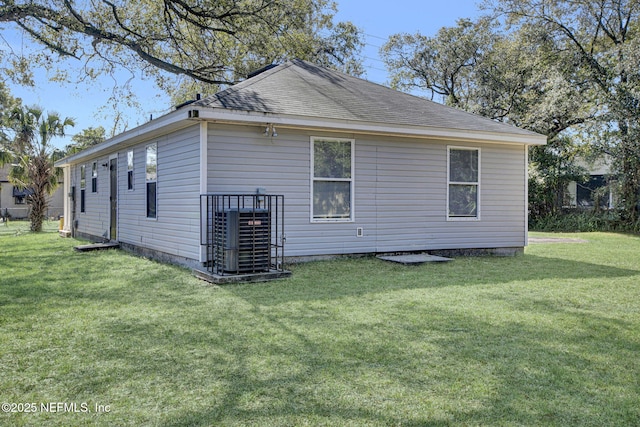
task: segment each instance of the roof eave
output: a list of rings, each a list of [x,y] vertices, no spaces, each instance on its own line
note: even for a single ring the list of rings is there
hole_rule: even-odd
[[[112,152],[115,147],[119,148],[139,143],[164,134],[168,131],[176,130],[188,126],[194,122],[188,118],[191,110],[183,109],[178,109],[130,130],[117,135],[101,143],[57,161],[54,166],[61,167],[80,162],[84,159],[96,157]]]
[[[546,145],[546,137],[532,132],[528,134],[504,133],[451,129],[419,126],[397,125],[383,123],[308,117],[212,108],[208,107],[188,108],[177,110],[109,139],[102,143],[57,161],[54,165],[61,167],[76,163],[88,158],[92,158],[112,152],[114,148],[122,148],[146,141],[171,131],[186,127],[199,120],[203,120],[220,123],[261,125],[267,123],[272,123],[281,127],[317,130],[328,130],[377,135],[408,137],[455,141],[481,142],[499,144]]]
[[[245,111],[200,107],[197,114],[200,120],[204,120],[221,123],[238,124],[252,124],[261,125],[269,122],[283,128],[288,127],[302,129],[327,130],[361,133],[366,134],[424,138],[442,140],[480,142],[528,145],[546,145],[546,136],[531,132],[526,134],[462,130],[421,126],[395,125],[386,123],[357,121],[345,119],[341,120],[337,119],[318,118]]]

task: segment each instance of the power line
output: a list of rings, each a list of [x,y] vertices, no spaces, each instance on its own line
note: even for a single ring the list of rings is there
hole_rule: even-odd
[[[363,56],[364,59],[367,59],[378,62],[385,64],[386,63],[382,60],[378,58],[374,58],[367,56]]]
[[[370,64],[366,65],[364,65],[366,68],[386,73],[387,71],[386,69],[382,69],[374,66]]]
[[[365,36],[377,39],[386,41],[389,38],[386,38],[370,34],[366,33],[364,33]]]
[[[379,46],[369,43],[364,43],[365,46],[368,46],[379,49],[382,47],[380,46]]]

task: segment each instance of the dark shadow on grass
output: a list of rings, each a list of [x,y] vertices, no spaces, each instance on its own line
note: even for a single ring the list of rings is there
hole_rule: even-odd
[[[634,402],[638,397],[635,374],[628,375],[633,371],[635,363],[629,361],[640,349],[640,342],[629,338],[635,324],[588,312],[578,312],[550,299],[543,303],[538,298],[527,303],[526,298],[518,300],[518,309],[524,313],[529,312],[558,319],[557,325],[538,325],[516,321],[503,323],[486,321],[442,309],[443,314],[455,325],[464,325],[459,333],[446,336],[439,341],[449,357],[463,364],[477,367],[491,374],[487,379],[494,392],[489,394],[482,408],[455,415],[457,422],[474,424],[481,420],[499,420],[501,424],[536,425],[632,425],[639,419],[640,411]],[[482,384],[482,377],[473,378],[472,374],[465,378],[470,388],[473,381]],[[574,328],[564,328],[566,324],[580,325]]]
[[[225,287],[236,295],[249,301],[253,304],[270,306],[295,301],[330,300],[396,290],[435,288],[454,286],[471,286],[517,282],[548,280],[556,281],[599,278],[606,279],[627,277],[640,275],[639,271],[564,259],[550,258],[531,255],[512,258],[482,257],[478,258],[459,258],[450,263],[429,263],[419,266],[405,266],[393,264],[373,258],[319,262],[295,266],[293,270],[293,278],[264,284],[242,284]]]
[[[76,305],[92,305],[117,308],[146,302],[152,296],[151,300],[158,308],[187,306],[194,303],[179,298],[180,292],[185,292],[183,284],[191,278],[189,271],[175,266],[166,265],[138,258],[118,250],[111,250],[87,253],[78,253],[70,247],[62,247],[54,245],[42,245],[40,251],[22,249],[7,251],[1,259],[0,270],[0,310],[13,320],[18,320],[39,313],[43,307],[61,309],[70,308]]]
[[[503,312],[472,314],[469,305],[446,307],[436,299],[416,303],[409,295],[387,306],[381,302],[369,305],[367,295],[399,290],[441,288],[549,280],[554,286],[577,279],[613,279],[640,275],[638,271],[560,259],[537,257],[459,259],[448,265],[396,266],[374,259],[336,261],[296,266],[293,278],[273,283],[226,286],[220,289],[181,284],[182,271],[115,253],[69,256],[61,267],[57,254],[43,255],[37,266],[56,271],[56,284],[47,285],[38,271],[23,276],[38,285],[0,289],[6,295],[25,298],[37,312],[39,298],[52,299],[53,325],[48,331],[29,330],[30,350],[38,350],[28,362],[46,365],[28,376],[31,385],[43,371],[53,387],[38,382],[37,393],[25,389],[21,394],[60,401],[101,401],[112,404],[115,411],[95,419],[103,425],[116,425],[126,417],[131,424],[170,426],[251,425],[298,425],[308,420],[323,425],[394,425],[417,426],[472,425],[632,425],[638,418],[637,358],[640,348],[632,319],[627,322],[619,312],[613,320],[568,302],[546,298],[544,293],[506,298],[499,292],[478,294],[511,313],[511,320],[502,320]],[[62,309],[87,302],[94,302],[83,311],[85,326],[67,329]],[[102,289],[90,281],[107,279],[120,274],[119,285]],[[117,262],[134,264],[141,274],[120,271]],[[71,275],[74,286],[66,287],[60,282]],[[20,254],[10,260],[14,267],[20,266]]]
[[[402,312],[373,326],[339,319],[303,324],[290,318],[259,307],[252,308],[252,322],[257,329],[282,335],[285,343],[266,346],[259,342],[246,341],[245,333],[231,328],[218,330],[214,345],[226,343],[225,350],[235,357],[217,360],[232,366],[223,377],[228,387],[223,397],[206,409],[175,414],[159,424],[166,426],[204,426],[231,423],[242,425],[293,425],[311,422],[326,425],[395,425],[418,426],[469,425],[626,425],[640,415],[632,400],[637,394],[634,383],[615,375],[616,369],[640,350],[640,343],[627,339],[625,328],[631,327],[594,314],[568,312],[561,307],[549,307],[550,314],[561,317],[574,316],[581,329],[573,330],[556,327],[542,328],[533,323],[484,319],[430,304]],[[259,379],[253,374],[255,358],[269,358],[284,355],[295,364],[287,374],[287,367],[277,367],[283,374],[275,378]],[[612,407],[611,402],[619,397],[619,389],[630,392],[625,406]],[[314,327],[335,331],[335,340],[328,336],[312,338]],[[249,400],[274,401],[274,405],[251,405]],[[422,318],[434,321],[417,329],[416,321]],[[389,335],[391,342],[373,338],[382,335]],[[371,376],[379,378],[372,386],[369,382]],[[391,405],[387,411],[375,403]],[[537,313],[537,307],[532,304],[528,311]],[[608,331],[589,335],[588,330]],[[335,386],[336,394],[333,399],[330,386]],[[213,362],[209,369],[221,369]],[[252,354],[254,347],[263,353]]]
[[[118,334],[126,334],[132,348],[100,354],[101,359],[125,360],[129,369],[118,373],[122,378],[135,379],[153,372],[153,383],[174,383],[177,389],[187,386],[207,389],[208,384],[197,382],[186,385],[184,373],[194,369],[219,373],[218,380],[224,385],[218,397],[212,398],[207,408],[200,411],[186,410],[154,422],[158,426],[206,426],[232,423],[240,425],[289,425],[308,424],[308,420],[323,425],[367,425],[440,426],[448,423],[437,420],[429,420],[426,416],[402,417],[386,413],[375,406],[348,402],[341,396],[333,400],[324,380],[336,383],[338,388],[351,389],[350,378],[357,379],[352,370],[380,363],[381,357],[391,370],[395,381],[405,381],[412,376],[412,372],[403,372],[393,366],[399,355],[388,348],[375,348],[375,360],[369,360],[369,356],[358,356],[353,353],[372,354],[368,341],[359,339],[362,335],[361,326],[352,326],[353,340],[344,343],[340,352],[349,354],[336,356],[326,343],[314,341],[279,319],[255,308],[246,313],[229,310],[229,324],[212,328],[204,334],[189,333],[161,330],[152,326],[116,321],[107,323],[104,327]],[[171,358],[166,352],[162,358],[136,350],[142,348],[170,347],[187,349],[205,341],[209,354],[195,361],[184,358]],[[255,374],[256,360],[284,359],[292,362],[292,366],[273,366],[274,375],[270,378],[260,378],[265,372]],[[251,325],[262,334],[275,333],[283,337],[284,342],[265,343],[270,337],[251,336],[235,327],[234,318],[245,327]],[[87,389],[95,387],[89,378]],[[273,401],[273,405],[259,403],[263,401]]]

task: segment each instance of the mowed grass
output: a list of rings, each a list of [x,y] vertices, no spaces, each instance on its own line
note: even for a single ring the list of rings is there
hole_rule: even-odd
[[[589,243],[532,244],[523,256],[512,258],[458,258],[452,263],[399,266],[371,258],[317,262],[293,266],[293,277],[282,281],[216,287],[197,280],[188,271],[114,251],[76,253],[71,248],[79,242],[60,238],[54,233],[33,234],[0,224],[0,403],[36,403],[37,413],[0,413],[0,425],[291,426],[579,425],[584,426],[631,426],[640,424],[640,237],[597,233],[575,235]],[[40,404],[67,403],[57,412],[44,412]]]

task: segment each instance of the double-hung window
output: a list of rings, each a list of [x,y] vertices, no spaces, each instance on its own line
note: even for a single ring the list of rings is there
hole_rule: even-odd
[[[453,147],[448,147],[448,219],[479,219],[480,175],[480,149],[475,148]]]
[[[311,138],[311,184],[312,188],[311,217],[311,222],[334,221],[353,221],[354,179],[354,141],[349,139],[317,138]]]
[[[85,203],[86,180],[86,166],[81,164],[80,169],[80,212],[84,214],[86,208]]]
[[[153,143],[146,147],[146,214],[147,218],[157,218],[157,144]]]

